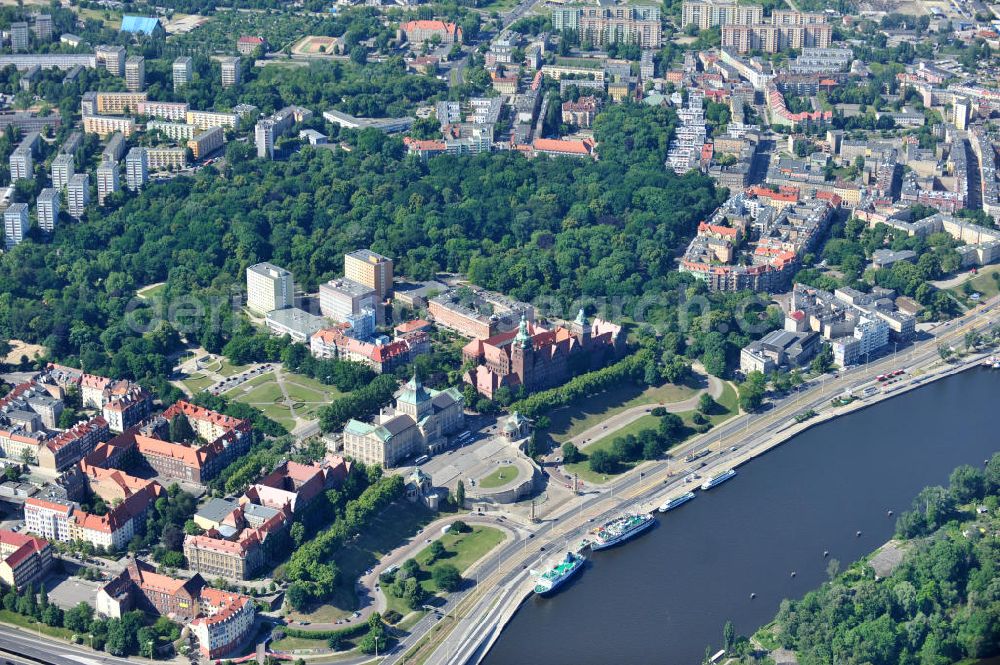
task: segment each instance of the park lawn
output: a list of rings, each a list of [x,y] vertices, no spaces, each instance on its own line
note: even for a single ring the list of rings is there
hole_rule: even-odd
[[[87,9],[77,8],[76,11],[82,20],[91,19],[101,21],[107,27],[116,29],[120,27],[122,13],[103,9]],[[108,14],[109,18],[105,18],[105,14]]]
[[[974,292],[979,292],[982,296],[981,300],[985,300],[997,295],[1000,291],[1000,287],[997,281],[991,276],[995,273],[1000,273],[1000,266],[988,266],[980,269],[978,275],[967,282],[971,287]],[[967,299],[964,289],[964,284],[947,289],[961,299]]]
[[[548,431],[553,441],[560,443],[580,433],[613,415],[634,407],[649,404],[671,403],[690,398],[696,394],[697,390],[689,386],[666,383],[660,386],[646,387],[632,383],[625,383],[619,386],[580,401],[576,404],[555,410],[550,415],[551,426]]]
[[[615,440],[630,434],[635,435],[646,429],[655,429],[659,422],[660,418],[652,415],[643,415],[635,421],[615,432],[593,442],[582,449],[584,454],[588,455],[598,450],[610,451]],[[624,462],[619,465],[620,472],[613,474],[602,474],[593,472],[590,468],[588,460],[585,458],[580,461],[564,465],[568,472],[577,474],[582,481],[598,484],[605,482],[610,477],[617,476],[630,470],[636,466],[639,462],[633,463]]]
[[[324,393],[315,391],[297,384],[285,381],[284,384],[290,399],[296,403],[318,403],[325,402],[326,398]]]
[[[518,0],[491,0],[487,3],[479,6],[476,8],[482,12],[489,13],[495,11],[503,13],[511,10],[518,4]]]
[[[0,609],[0,622],[21,627],[33,632],[38,631],[49,636],[68,641],[72,639],[73,631],[59,627],[50,627],[43,623],[8,610]]]
[[[266,416],[278,422],[290,431],[296,426],[296,421],[291,412],[290,408],[282,404],[271,404],[267,405],[259,405],[254,407],[262,411]]]
[[[401,500],[387,507],[359,537],[348,544],[336,554],[335,561],[341,573],[341,581],[330,600],[306,613],[291,612],[289,616],[314,622],[327,622],[344,617],[358,607],[353,586],[366,570],[376,565],[387,553],[403,544],[440,515],[415,502]],[[388,609],[395,609],[405,616],[409,610],[405,606],[400,609],[392,606]],[[386,594],[387,599],[391,600],[391,596]]]
[[[715,426],[739,414],[740,410],[739,405],[739,396],[732,382],[726,381],[722,395],[716,401],[718,405],[715,412],[709,416],[709,421]]]
[[[228,377],[245,371],[250,369],[251,365],[234,365],[228,361],[228,359],[223,358],[220,362],[220,366],[217,372],[224,377]]]
[[[518,475],[518,468],[514,465],[503,465],[478,481],[478,485],[484,489],[491,489],[503,486],[513,481]]]
[[[297,649],[328,649],[327,642],[325,639],[308,638],[287,636],[281,639],[271,642],[271,647],[276,650],[283,651],[287,651]]]
[[[657,416],[645,415],[621,429],[587,445],[581,450],[586,454],[602,449],[610,451],[615,439],[631,434],[635,435],[645,429],[655,429],[659,420]],[[737,391],[731,382],[725,382],[723,393],[716,401],[718,405],[715,410],[708,418],[713,427],[739,414],[739,401]],[[585,458],[581,461],[565,465],[568,472],[577,474],[581,480],[595,484],[600,484],[629,471],[639,463],[620,463],[619,472],[614,474],[598,474],[590,470],[588,462]],[[679,445],[694,436],[692,418],[696,412],[692,410],[677,414],[689,429],[689,436],[674,445]]]
[[[250,404],[272,404],[283,400],[284,398],[281,388],[275,380],[255,387],[242,395],[236,398],[239,401]]]
[[[215,383],[214,379],[205,376],[201,374],[194,374],[185,379],[180,382],[190,390],[192,394],[197,394],[197,393],[207,389]]]
[[[284,371],[282,371],[283,378],[286,384],[290,383],[295,384],[305,389],[322,394],[330,394],[329,400],[344,395],[333,384],[327,385],[315,379],[301,374]]]
[[[421,586],[431,594],[436,594],[440,591],[433,580],[432,571],[438,565],[447,563],[456,567],[462,574],[469,568],[506,539],[506,535],[497,528],[476,525],[472,527],[472,531],[467,533],[454,533],[450,531],[439,538],[445,548],[445,554],[432,564],[428,566],[427,562],[430,556],[429,546],[420,551],[415,557],[425,575],[421,581]]]

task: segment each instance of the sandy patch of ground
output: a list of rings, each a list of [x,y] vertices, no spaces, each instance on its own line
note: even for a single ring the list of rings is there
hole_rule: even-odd
[[[6,364],[19,364],[23,356],[27,356],[30,360],[42,355],[47,351],[43,345],[31,344],[18,340],[10,340],[11,351],[7,355],[4,360]]]
[[[306,36],[299,40],[292,48],[292,53],[298,55],[335,55],[342,41],[338,38],[325,36]]]

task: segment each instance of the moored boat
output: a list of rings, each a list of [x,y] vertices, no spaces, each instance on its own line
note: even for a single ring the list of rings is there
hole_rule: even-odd
[[[585,563],[585,557],[572,552],[567,552],[564,558],[550,568],[541,573],[538,577],[534,589],[535,593],[542,595],[553,593],[573,576]]]
[[[708,490],[730,479],[736,475],[736,470],[730,469],[726,471],[712,476],[701,485],[701,490]]]
[[[627,513],[604,524],[591,532],[591,547],[594,551],[608,548],[623,542],[646,530],[654,524],[655,520],[651,513]]]
[[[659,507],[659,512],[666,512],[678,507],[697,496],[692,492],[687,492],[687,493],[671,498]]]

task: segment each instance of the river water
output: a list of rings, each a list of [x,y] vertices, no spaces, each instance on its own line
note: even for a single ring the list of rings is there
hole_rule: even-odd
[[[485,665],[698,665],[710,644],[713,652],[720,647],[724,622],[732,619],[738,633],[748,635],[773,618],[783,597],[799,597],[825,580],[828,562],[835,558],[846,565],[891,539],[896,516],[907,507],[925,485],[945,484],[952,469],[961,464],[981,465],[1000,445],[996,416],[1000,384],[1000,372],[976,369],[934,383],[849,416],[814,427],[743,467],[734,479],[663,515],[656,528],[616,549],[594,553],[584,572],[552,598],[528,597],[485,660]]]

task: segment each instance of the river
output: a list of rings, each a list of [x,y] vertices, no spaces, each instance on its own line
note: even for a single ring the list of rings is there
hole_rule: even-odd
[[[749,635],[773,618],[783,597],[799,597],[825,580],[830,558],[848,564],[892,538],[896,517],[923,487],[946,482],[951,469],[962,464],[981,465],[1000,445],[995,411],[1000,390],[1000,373],[977,368],[815,427],[739,469],[737,477],[661,517],[658,527],[616,549],[595,553],[583,573],[553,598],[528,597],[484,661],[486,665],[697,665],[708,647],[719,649],[724,621],[733,620],[737,633]]]

